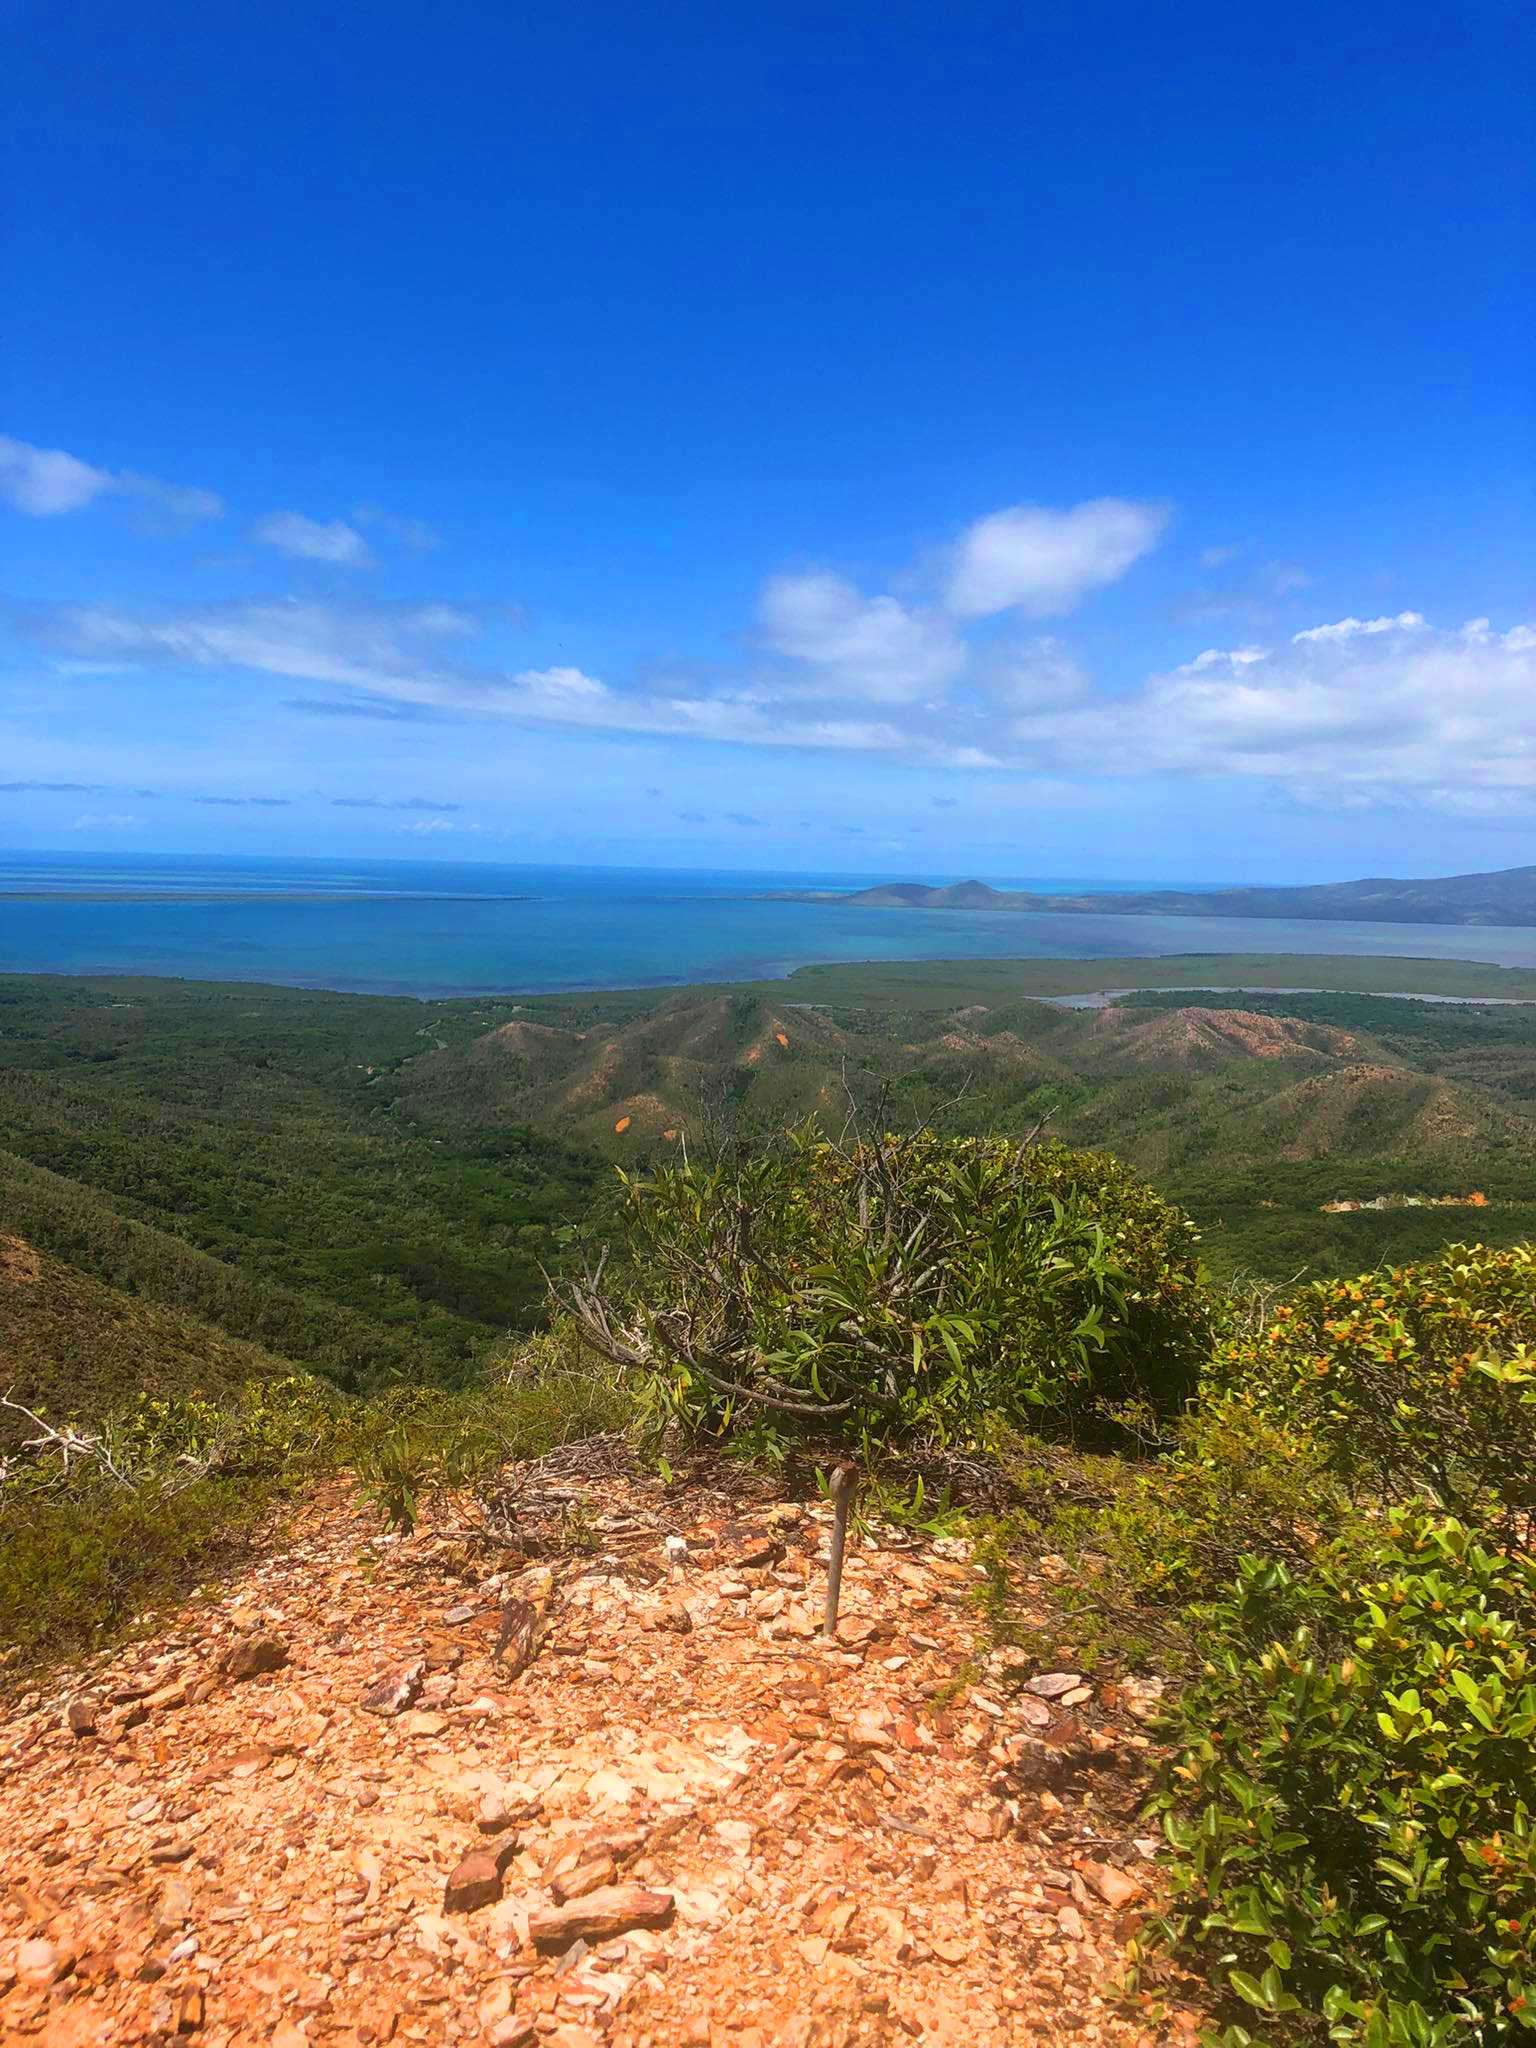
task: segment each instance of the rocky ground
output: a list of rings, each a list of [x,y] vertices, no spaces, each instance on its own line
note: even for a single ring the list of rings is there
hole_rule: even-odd
[[[1191,2013],[1151,2018],[1117,2003],[1111,1986],[1156,1874],[1137,1817],[1147,1700],[1043,1668],[1005,1674],[978,1654],[974,1567],[960,1541],[865,1540],[850,1551],[837,1641],[818,1637],[829,1511],[776,1499],[749,1477],[703,1473],[665,1489],[600,1444],[534,1468],[505,1501],[502,1540],[488,1543],[471,1510],[394,1541],[343,1487],[314,1499],[261,1560],[126,1651],[15,1701],[0,1734],[0,2040],[63,2047],[185,2039],[195,2044],[491,2043],[497,2048],[768,2048],[768,2044],[1148,2042],[1194,2029]]]

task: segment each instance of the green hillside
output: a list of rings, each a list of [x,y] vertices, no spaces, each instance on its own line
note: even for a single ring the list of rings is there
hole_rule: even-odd
[[[758,1143],[809,1115],[837,1131],[854,1110],[897,1127],[1022,1136],[1046,1119],[1052,1136],[1115,1153],[1192,1212],[1214,1268],[1284,1277],[1424,1254],[1468,1232],[1498,1244],[1536,1234],[1536,1004],[1417,1004],[1366,993],[1235,995],[1210,983],[1355,979],[1369,989],[1437,979],[1467,993],[1522,992],[1521,978],[1463,963],[1191,957],[1129,963],[902,963],[809,970],[786,981],[717,988],[431,1003],[242,985],[13,977],[0,980],[0,1232],[106,1292],[79,1301],[119,1333],[124,1302],[144,1324],[141,1347],[114,1335],[78,1375],[82,1402],[105,1398],[113,1385],[170,1384],[199,1343],[241,1347],[324,1374],[349,1388],[401,1377],[464,1378],[506,1333],[536,1326],[544,1310],[544,1272],[568,1257],[566,1224],[602,1231],[617,1194],[613,1167]],[[1125,986],[1133,968],[1145,991],[1097,1010],[1040,1000],[1045,989]]]
[[[397,1074],[426,1049],[472,1045],[493,1020],[470,1005],[441,1006],[290,990],[131,980],[78,981],[15,977],[0,980],[0,1228],[94,1277],[355,1385],[387,1373],[452,1375],[467,1370],[490,1342],[539,1318],[555,1228],[606,1198],[610,1175],[591,1155],[525,1127],[478,1128],[456,1141],[419,1129],[392,1107]]]
[[[197,1392],[215,1398],[233,1393],[248,1381],[285,1377],[297,1370],[293,1363],[259,1346],[230,1336],[209,1322],[103,1282],[15,1236],[0,1236],[0,1394],[54,1419],[92,1420],[109,1411],[130,1388],[157,1398]],[[16,1443],[30,1432],[24,1417],[0,1411],[0,1447]]]

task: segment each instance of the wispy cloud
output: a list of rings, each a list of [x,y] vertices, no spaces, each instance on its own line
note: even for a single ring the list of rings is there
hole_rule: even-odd
[[[290,557],[355,568],[372,567],[374,558],[364,536],[341,518],[320,522],[294,511],[276,511],[256,521],[250,531],[258,542]]]
[[[285,797],[258,795],[234,795],[212,794],[192,796],[190,800],[196,805],[238,808],[265,808],[270,809],[291,807],[293,799]]]
[[[427,521],[395,515],[374,504],[361,504],[353,509],[351,519],[355,525],[372,529],[386,542],[417,551],[427,551],[439,545],[440,537]]]
[[[1427,622],[1423,615],[1416,612],[1405,612],[1393,617],[1379,617],[1368,621],[1352,617],[1336,622],[1302,630],[1292,636],[1295,644],[1311,642],[1341,642],[1364,635],[1368,636],[1391,632],[1406,632],[1426,627]]]
[[[967,649],[948,622],[931,613],[909,609],[890,596],[864,597],[855,586],[832,574],[820,571],[771,577],[760,595],[760,622],[768,646],[817,673],[820,684],[833,679],[841,693],[880,703],[902,703],[944,685],[961,672]]]
[[[767,667],[713,685],[617,687],[573,667],[505,672],[462,660],[464,614],[442,608],[338,608],[290,601],[136,617],[102,606],[44,614],[39,628],[78,653],[318,682],[358,695],[371,716],[394,704],[406,715],[472,716],[559,728],[769,747],[851,752],[936,765],[1079,774],[1262,777],[1285,787],[1377,790],[1536,789],[1536,736],[1528,712],[1536,692],[1536,628],[1494,633],[1485,620],[1442,632],[1413,611],[1378,620],[1348,618],[1303,629],[1279,646],[1210,647],[1126,693],[1099,689],[1073,649],[1054,639],[989,642],[967,653],[957,673],[947,661],[915,691],[904,628],[886,622],[860,637],[861,606],[834,592],[829,632],[854,635],[853,672],[801,655],[788,676]],[[801,646],[828,604],[822,593],[794,617]],[[884,693],[873,717],[859,692]]]
[[[1082,503],[1064,511],[1036,505],[1017,505],[979,519],[952,546],[945,598],[949,610],[960,618],[980,618],[1016,608],[1030,616],[1043,617],[1069,613],[1090,592],[1114,582],[1159,542],[1170,517],[1165,506],[1107,498]]]
[[[479,823],[438,817],[431,817],[400,824],[396,829],[400,833],[412,836],[425,837],[458,832],[473,835],[480,835],[484,829]]]
[[[179,525],[221,516],[225,506],[217,493],[200,487],[175,485],[134,471],[111,471],[91,464],[62,450],[42,448],[8,436],[0,436],[0,497],[27,516],[49,518],[79,511],[103,497],[127,498]]]
[[[342,796],[328,799],[333,806],[342,808],[379,811],[402,811],[436,813],[455,813],[464,809],[461,804],[454,802],[440,802],[417,797],[402,799],[389,799],[373,796]]]
[[[18,794],[23,793],[72,794],[100,795],[104,791],[105,785],[68,781],[54,782],[30,779],[9,781],[0,783],[0,793]]]

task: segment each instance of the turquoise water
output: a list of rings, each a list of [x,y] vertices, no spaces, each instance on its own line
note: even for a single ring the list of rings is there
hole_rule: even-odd
[[[1536,930],[1237,919],[908,911],[760,900],[771,889],[860,887],[871,877],[565,868],[412,862],[0,854],[0,971],[153,975],[434,996],[651,985],[773,976],[816,962],[990,957],[1083,958],[1201,952],[1385,954],[1536,967]],[[1073,891],[1128,886],[1075,877],[988,876],[999,886]]]

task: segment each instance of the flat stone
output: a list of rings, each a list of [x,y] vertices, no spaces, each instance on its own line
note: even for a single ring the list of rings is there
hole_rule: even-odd
[[[179,1929],[190,1913],[192,1900],[190,1889],[184,1880],[178,1876],[172,1876],[165,1884],[155,1913],[155,1926],[163,1932]]]
[[[1057,1699],[1081,1686],[1083,1682],[1082,1674],[1069,1672],[1052,1672],[1038,1675],[1027,1681],[1028,1690],[1041,1697],[1048,1699]]]
[[[407,1733],[425,1738],[435,1738],[445,1733],[449,1725],[446,1716],[439,1712],[417,1709],[402,1718],[402,1726]]]
[[[487,1791],[481,1795],[476,1807],[475,1819],[477,1828],[484,1834],[499,1834],[512,1825],[514,1816],[501,1794],[494,1791]]]
[[[1096,1862],[1086,1862],[1080,1866],[1082,1877],[1090,1888],[1113,1909],[1123,1907],[1141,1895],[1143,1887],[1138,1879],[1112,1865]]]
[[[888,1749],[894,1746],[894,1739],[890,1723],[872,1709],[866,1709],[855,1714],[846,1731],[846,1740],[852,1748]]]
[[[52,1941],[41,1938],[23,1940],[16,1949],[15,1969],[18,1981],[26,1988],[36,1990],[46,1989],[58,1979],[65,1967],[65,1957]]]
[[[674,1904],[672,1892],[655,1891],[639,1885],[629,1884],[604,1887],[564,1906],[529,1916],[529,1937],[536,1946],[564,1949],[579,1937],[602,1940],[613,1938],[635,1927],[663,1927],[671,1917]]]
[[[563,1906],[572,1900],[588,1896],[601,1888],[611,1885],[617,1874],[615,1861],[610,1854],[596,1853],[586,1857],[550,1882],[549,1890],[557,1905]]]
[[[443,1909],[445,1913],[466,1913],[497,1902],[502,1897],[502,1871],[498,1857],[488,1851],[474,1851],[464,1858],[449,1876],[445,1884]]]
[[[141,1704],[146,1712],[162,1711],[182,1707],[188,1702],[188,1680],[179,1680],[168,1684],[145,1696]]]

